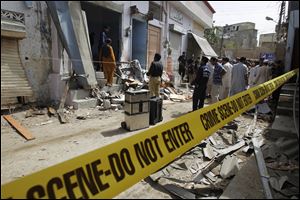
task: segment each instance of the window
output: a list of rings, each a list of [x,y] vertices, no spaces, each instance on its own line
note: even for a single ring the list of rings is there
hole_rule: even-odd
[[[157,3],[151,2],[149,2],[149,12],[152,12],[153,14],[154,19],[161,21],[162,21],[162,10],[161,6],[156,4]]]

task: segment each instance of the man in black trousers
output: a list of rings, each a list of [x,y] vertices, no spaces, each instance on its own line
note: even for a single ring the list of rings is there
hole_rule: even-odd
[[[193,96],[193,111],[194,111],[203,107],[204,106],[204,102],[206,95],[206,91],[207,83],[209,78],[210,72],[207,65],[208,59],[208,58],[203,56],[201,60],[201,63],[199,68],[198,69],[195,80],[192,83],[192,85],[195,85]]]

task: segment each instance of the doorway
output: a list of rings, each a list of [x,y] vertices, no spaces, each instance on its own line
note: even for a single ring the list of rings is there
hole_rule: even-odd
[[[118,62],[120,60],[121,52],[121,30],[121,13],[116,12],[111,10],[89,2],[81,2],[81,7],[86,13],[86,15],[88,27],[90,38],[91,48],[93,57],[93,61],[98,61],[99,59],[98,53],[99,54],[98,50],[98,46],[100,38],[100,33],[104,30],[104,26],[108,26],[111,28],[108,37],[112,39],[112,45],[116,59]],[[94,63],[95,66],[98,63]]]
[[[160,53],[161,35],[161,29],[157,27],[150,25],[148,27],[148,63],[148,68],[149,68],[151,63],[153,60],[155,53]]]
[[[144,69],[148,68],[146,66],[147,47],[146,49],[147,41],[147,22],[140,21],[136,19],[132,19],[132,60],[137,59],[140,63],[142,68]]]

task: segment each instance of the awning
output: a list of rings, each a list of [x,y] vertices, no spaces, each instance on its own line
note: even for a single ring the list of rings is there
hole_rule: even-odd
[[[194,38],[197,42],[199,46],[203,52],[205,56],[216,57],[218,56],[212,48],[206,39],[197,35],[193,33],[189,33],[192,34]]]

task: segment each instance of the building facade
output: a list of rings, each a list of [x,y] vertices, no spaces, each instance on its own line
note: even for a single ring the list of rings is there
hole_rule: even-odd
[[[63,92],[66,80],[70,77],[75,68],[76,74],[84,73],[88,80],[91,88],[95,79],[94,68],[98,63],[98,45],[101,32],[105,26],[110,26],[111,30],[109,34],[117,61],[129,61],[138,59],[143,69],[148,69],[155,53],[160,53],[165,69],[171,76],[177,73],[178,67],[177,59],[184,50],[189,54],[205,55],[202,50],[205,46],[204,29],[212,26],[212,18],[214,11],[208,2],[204,1],[198,2],[192,1],[188,2],[184,1],[171,2],[161,1],[102,1],[62,2],[62,6],[56,5],[60,10],[65,10],[67,14],[63,16],[56,12],[54,3],[51,10],[49,3],[44,1],[1,1],[1,60],[5,60],[1,64],[1,80],[7,83],[1,85],[1,91],[7,91],[7,97],[1,94],[1,98],[7,98],[6,106],[10,103],[22,103],[19,97],[25,97],[29,101],[35,101],[43,105],[53,101],[59,102]],[[12,90],[14,86],[9,79],[13,76],[17,81],[19,76],[10,69],[16,65],[20,74],[19,89]],[[12,63],[10,56],[15,49],[19,50],[11,57],[18,57]],[[5,50],[9,46],[13,46],[13,50]],[[199,36],[204,42],[197,42]],[[198,45],[191,46],[191,40]],[[22,93],[17,90],[27,89]],[[61,26],[65,22],[67,26]]]
[[[259,47],[266,47],[272,49],[274,49],[275,51],[276,45],[276,33],[269,33],[265,34],[260,34],[259,39]]]

